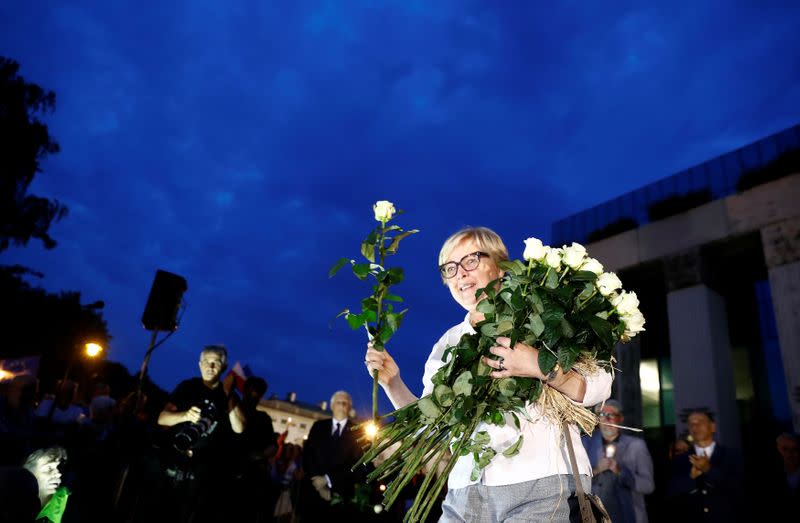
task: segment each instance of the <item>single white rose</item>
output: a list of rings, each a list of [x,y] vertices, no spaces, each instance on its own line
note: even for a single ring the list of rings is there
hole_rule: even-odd
[[[616,274],[612,272],[601,273],[596,282],[596,285],[600,293],[604,296],[608,296],[617,289],[621,288],[622,284]]]
[[[559,269],[561,262],[561,256],[560,249],[550,248],[545,256],[545,260],[548,266],[554,268]]]
[[[531,237],[524,241],[525,247],[522,259],[540,261],[547,255],[548,249],[539,239]]]
[[[373,207],[375,218],[375,220],[384,223],[388,222],[392,218],[396,211],[394,205],[388,201],[382,200],[375,203]]]
[[[589,258],[581,265],[580,270],[584,271],[588,271],[593,273],[599,275],[603,273],[603,265],[597,260],[593,258]]]
[[[624,315],[628,316],[638,312],[639,301],[635,293],[636,292],[627,292],[623,291],[622,293],[612,298],[611,303],[622,317]]]
[[[625,323],[625,331],[624,335],[630,338],[634,336],[638,333],[644,330],[645,319],[640,311],[636,310],[633,314],[621,316],[621,320]]]
[[[566,265],[573,269],[578,269],[584,262],[586,255],[586,250],[582,245],[573,242],[571,246],[563,248],[563,260]]]

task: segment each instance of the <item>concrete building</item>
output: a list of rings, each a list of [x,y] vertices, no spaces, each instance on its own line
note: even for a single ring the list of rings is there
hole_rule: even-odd
[[[686,431],[685,418],[688,408],[705,407],[716,416],[718,440],[735,448],[747,444],[750,422],[768,423],[777,428],[800,430],[800,201],[800,124],[655,183],[554,223],[552,245],[582,242],[592,256],[620,275],[626,289],[637,291],[647,323],[645,332],[631,343],[617,347],[618,373],[613,394],[626,406],[626,424],[681,434]]]

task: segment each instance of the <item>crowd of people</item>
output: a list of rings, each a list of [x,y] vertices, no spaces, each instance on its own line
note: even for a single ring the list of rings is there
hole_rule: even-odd
[[[199,376],[180,381],[156,416],[150,419],[138,394],[117,401],[111,396],[108,385],[98,382],[88,402],[78,402],[76,383],[60,381],[54,395],[37,399],[38,381],[29,375],[18,376],[5,385],[0,401],[0,522],[39,521],[68,522],[147,522],[158,521],[191,522],[219,521],[278,522],[316,521],[327,515],[358,521],[389,520],[390,514],[377,514],[373,508],[380,500],[380,491],[364,485],[367,469],[360,473],[350,469],[362,452],[350,413],[353,401],[346,391],[336,391],[331,400],[333,419],[315,422],[303,446],[285,440],[288,432],[276,433],[271,418],[259,405],[267,390],[267,382],[259,376],[249,377],[238,392],[232,380],[222,380],[229,359],[225,346],[211,344],[202,349],[199,360]]]
[[[114,399],[107,385],[97,383],[86,407],[77,404],[75,383],[60,382],[53,397],[37,398],[38,382],[30,376],[18,376],[8,384],[0,401],[0,517],[2,521],[103,522],[304,521],[401,521],[420,477],[415,478],[391,510],[380,510],[381,486],[366,483],[371,464],[353,468],[364,449],[351,415],[352,398],[343,390],[331,396],[331,418],[315,421],[302,447],[285,441],[286,433],[276,433],[269,415],[258,407],[268,388],[264,378],[248,377],[240,391],[222,379],[229,362],[225,346],[208,345],[199,352],[199,375],[180,382],[156,416],[149,419],[138,394]],[[592,490],[613,522],[682,521],[738,521],[750,516],[745,506],[752,496],[764,494],[770,507],[797,515],[800,496],[800,440],[793,432],[779,435],[775,444],[776,470],[763,466],[758,491],[745,493],[743,454],[716,441],[714,414],[700,408],[687,413],[688,435],[670,444],[665,478],[657,482],[652,456],[644,439],[624,431],[624,405],[610,398],[613,377],[602,368],[592,375],[556,367],[546,374],[538,367],[538,348],[500,336],[485,361],[496,380],[511,376],[534,378],[597,413],[600,427],[591,434],[582,434],[576,425],[558,425],[534,404],[527,405],[529,415],[517,426],[480,426],[494,441],[525,434],[518,453],[491,462],[475,478],[471,453],[459,458],[429,519],[446,522],[521,521],[581,521],[579,495]],[[464,320],[446,331],[430,352],[422,379],[424,395],[433,391],[432,375],[446,362],[446,351],[481,320],[475,291],[502,277],[501,263],[509,255],[497,233],[482,227],[461,230],[446,240],[438,257],[441,276],[455,302],[467,311]],[[364,361],[370,375],[377,371],[380,385],[397,409],[418,399],[400,376],[400,368],[389,352],[368,345]],[[658,512],[647,504],[659,484],[663,486]]]
[[[270,417],[256,406],[267,390],[266,382],[257,376],[246,380],[236,415],[247,421],[238,434],[231,425],[226,442],[223,427],[207,433],[183,430],[201,421],[204,389],[188,393],[201,378],[187,380],[177,387],[155,424],[124,418],[124,401],[112,400],[107,385],[99,384],[85,407],[65,400],[63,391],[75,388],[71,383],[54,397],[35,402],[36,381],[25,375],[10,382],[0,401],[0,431],[3,461],[0,466],[0,521],[194,521],[208,520],[298,522],[324,519],[401,521],[403,504],[380,516],[373,512],[381,491],[367,488],[361,508],[341,501],[356,499],[356,488],[362,488],[366,471],[349,470],[360,454],[349,413],[352,403],[347,392],[337,391],[331,401],[332,418],[315,423],[304,446],[284,441],[285,435],[274,432]],[[607,400],[596,408],[601,424],[592,435],[583,435],[582,442],[592,468],[591,490],[600,497],[613,522],[641,522],[652,521],[736,521],[744,497],[742,455],[716,442],[713,416],[703,409],[689,414],[687,439],[677,438],[664,453],[672,465],[661,496],[669,500],[667,511],[656,515],[646,503],[656,488],[653,460],[644,439],[616,427],[625,423],[623,407],[617,400]],[[775,440],[776,475],[761,478],[777,512],[797,514],[800,498],[800,437],[787,431]],[[215,361],[225,358],[216,346],[202,353],[208,367],[216,367]],[[222,427],[233,411],[226,399],[213,421]],[[159,420],[165,425],[175,413],[188,419],[172,424],[173,430],[156,428]],[[225,390],[221,384],[209,390],[212,397]]]

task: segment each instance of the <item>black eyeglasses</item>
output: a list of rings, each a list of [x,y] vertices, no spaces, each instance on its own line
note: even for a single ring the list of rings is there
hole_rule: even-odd
[[[490,257],[486,252],[475,252],[465,256],[458,262],[451,261],[443,264],[438,267],[443,278],[448,279],[452,278],[457,274],[459,265],[467,271],[473,271],[478,267],[481,257]]]
[[[598,417],[603,418],[619,418],[620,416],[620,414],[616,413],[604,413],[602,412],[598,414]]]

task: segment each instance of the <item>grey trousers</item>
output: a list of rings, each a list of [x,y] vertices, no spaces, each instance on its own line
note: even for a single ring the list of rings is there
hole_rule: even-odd
[[[571,475],[556,475],[520,483],[500,486],[472,485],[459,489],[449,489],[442,505],[442,515],[438,523],[556,522],[580,521],[574,479]],[[581,483],[586,492],[591,492],[591,479],[585,475],[580,475]]]

